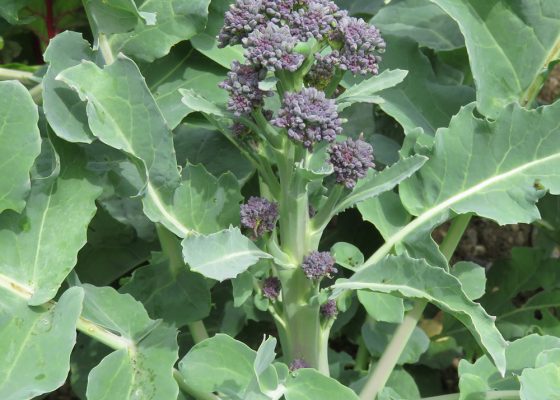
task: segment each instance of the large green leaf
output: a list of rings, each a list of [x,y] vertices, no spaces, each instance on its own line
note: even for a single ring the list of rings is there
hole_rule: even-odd
[[[88,176],[84,174],[85,164],[82,153],[72,145],[59,146],[61,161],[60,175],[43,178],[38,178],[33,181],[25,210],[21,215],[11,212],[0,214],[0,243],[3,250],[0,254],[0,263],[3,267],[4,272],[30,290],[33,294],[29,301],[29,305],[40,305],[54,297],[64,279],[76,264],[78,251],[86,242],[87,227],[96,212],[95,200],[101,192],[101,188],[91,183]]]
[[[159,399],[177,399],[178,387],[172,373],[173,367],[178,357],[177,333],[176,329],[150,319],[142,304],[136,301],[129,294],[121,294],[109,287],[95,287],[84,283],[85,298],[82,317],[120,336],[123,347],[107,355],[90,373],[88,379],[87,396],[88,400],[115,399],[131,400],[148,398]]]
[[[461,284],[457,279],[440,268],[431,266],[424,260],[413,259],[404,254],[399,256],[388,256],[375,265],[361,270],[348,279],[338,280],[334,286],[335,289],[366,289],[376,292],[393,294],[409,298],[424,299],[433,303],[462,322],[491,357],[499,370],[503,372],[505,368],[505,353],[506,343],[494,324],[494,319],[487,314],[481,306],[471,301],[462,290]]]
[[[202,275],[193,272],[183,264],[179,242],[177,242],[177,252],[171,260],[161,254],[154,254],[149,265],[135,270],[130,281],[121,287],[120,292],[129,294],[142,303],[149,315],[153,318],[161,318],[170,324],[181,327],[189,323],[204,319],[210,312],[210,291]]]
[[[82,308],[83,291],[78,288],[72,288],[63,293],[57,304],[49,304],[33,307],[28,306],[26,297],[33,295],[22,293],[23,298],[13,292],[15,284],[11,284],[4,274],[9,272],[0,267],[0,351],[2,355],[2,362],[0,366],[0,398],[7,400],[29,399],[55,390],[65,382],[70,368],[70,354],[76,340],[76,324]]]
[[[386,35],[387,45],[387,51],[383,54],[382,69],[404,69],[409,71],[407,77],[397,86],[377,93],[385,101],[379,104],[382,110],[396,119],[403,127],[406,133],[420,126],[427,134],[433,135],[438,128],[448,126],[451,117],[459,111],[460,107],[474,100],[474,92],[472,88],[454,83],[450,84],[446,79],[437,75],[429,59],[418,49],[418,44],[409,39],[402,38]]]
[[[514,2],[507,0],[431,0],[447,12],[459,25],[465,39],[470,58],[471,67],[477,86],[478,109],[484,114],[490,117],[497,117],[506,105],[512,102],[526,99],[533,81],[549,63],[560,55],[560,8],[557,0],[521,0]]]
[[[130,59],[120,56],[114,63],[101,69],[91,62],[86,62],[66,70],[59,74],[59,78],[78,92],[81,98],[87,100],[87,110],[90,128],[97,137],[108,145],[126,152],[136,164],[140,170],[148,179],[145,190],[144,203],[144,211],[152,221],[161,223],[180,236],[186,236],[191,231],[174,215],[172,203],[173,193],[180,183],[180,177],[177,166],[171,132],[137,67]]]
[[[560,103],[534,111],[528,111],[514,104],[505,108],[496,121],[489,121],[473,116],[474,104],[464,107],[459,114],[452,119],[449,128],[438,130],[432,156],[419,173],[400,186],[400,194],[407,209],[414,215],[433,216],[451,209],[457,213],[473,212],[502,224],[531,222],[540,217],[535,202],[544,195],[544,188],[555,194],[560,193],[560,181],[556,172],[560,167],[560,128],[557,122]]]
[[[155,98],[170,128],[174,129],[191,110],[181,102],[182,95],[177,90],[182,89],[192,89],[208,98],[212,98],[214,102],[225,104],[228,96],[226,91],[217,86],[225,77],[225,70],[217,65],[210,62],[198,53],[194,53],[191,47],[187,45],[176,45],[168,55],[151,63],[140,66],[147,83]]]
[[[273,257],[258,248],[250,239],[242,235],[239,228],[230,228],[207,236],[199,235],[189,236],[183,240],[183,254],[186,262],[191,266],[192,270],[198,272],[207,277],[221,281],[232,278],[243,272],[256,263],[260,259]]]
[[[527,368],[523,370],[519,379],[521,384],[520,393],[520,399],[525,400],[556,399],[560,398],[560,365],[551,363],[537,368]]]
[[[438,51],[452,50],[464,46],[464,40],[456,22],[451,18],[440,8],[429,1],[431,0],[406,0],[390,3],[381,9],[375,15],[371,21],[384,34],[409,38],[416,41],[422,46],[428,47]]]
[[[129,56],[149,61],[162,57],[169,53],[171,47],[180,42],[191,38],[199,32],[203,31],[207,23],[210,0],[148,0],[140,2],[138,9],[141,14],[155,14],[155,24],[150,25],[141,20],[131,32],[112,34],[109,40],[114,53],[122,52]]]
[[[35,159],[39,154],[41,148],[39,130],[37,124],[39,118],[37,108],[25,87],[19,83],[14,81],[0,82],[0,151],[1,167],[4,172],[0,177],[0,212],[9,209],[21,212],[25,205],[25,198],[30,188],[29,172]]]
[[[95,24],[95,28],[98,32],[107,33],[115,33],[129,31],[133,29],[138,25],[144,23],[148,25],[154,25],[157,17],[155,13],[144,13],[141,15],[133,0],[84,0],[84,7],[87,9],[91,19]]]
[[[67,141],[90,143],[93,139],[93,135],[88,125],[85,102],[81,101],[78,95],[65,84],[56,80],[57,75],[65,69],[79,64],[84,60],[94,61],[94,53],[89,44],[79,33],[67,31],[58,35],[50,41],[49,45],[44,55],[45,61],[50,64],[43,79],[43,103],[44,111],[50,126],[57,135]]]

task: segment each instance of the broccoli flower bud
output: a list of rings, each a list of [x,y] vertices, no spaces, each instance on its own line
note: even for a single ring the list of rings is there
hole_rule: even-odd
[[[301,91],[294,93],[286,93],[284,97],[282,106],[278,113],[277,117],[271,121],[273,125],[282,128],[286,128],[288,135],[293,141],[300,142],[307,148],[311,150],[314,143],[323,140],[329,142],[333,142],[338,134],[342,131],[341,125],[342,121],[338,116],[334,100],[327,99],[324,93],[314,88],[306,88]]]
[[[269,277],[263,280],[262,290],[263,296],[271,300],[276,300],[280,294],[281,288],[281,284],[280,280],[276,277]]]
[[[222,48],[231,45],[240,44],[242,40],[248,36],[254,29],[266,23],[266,16],[262,13],[263,9],[262,0],[237,0],[225,14],[224,24],[218,36],[218,47]]]
[[[324,58],[324,59],[343,70],[348,70],[355,74],[379,74],[378,64],[381,60],[379,53],[383,52],[386,46],[385,42],[380,35],[379,30],[362,19],[351,17],[345,17],[340,20],[337,26],[337,30],[332,34],[330,39],[333,43],[342,45]]]
[[[335,261],[331,254],[327,252],[312,251],[310,254],[305,257],[302,264],[302,268],[307,278],[314,280],[318,280],[324,277],[327,277],[337,272],[337,269],[334,267]]]
[[[289,367],[289,371],[292,372],[302,368],[308,368],[310,367],[308,363],[304,360],[300,358],[296,358],[290,363]]]
[[[315,63],[305,77],[305,81],[308,86],[312,86],[320,90],[326,89],[332,80],[334,76],[335,71],[335,67],[332,63],[328,62],[323,58],[322,59],[320,55],[316,54],[315,57],[317,61]]]
[[[289,17],[289,24],[292,34],[302,41],[306,41],[311,38],[321,41],[329,37],[337,25],[339,19],[346,15],[333,1],[327,0],[299,0],[299,6],[295,6]]]
[[[246,49],[245,54],[246,59],[251,63],[271,71],[282,70],[287,70],[293,72],[299,68],[303,62],[305,56],[294,52],[294,48],[297,43],[297,39],[291,35],[290,30],[287,26],[278,26],[270,21],[266,26],[257,28],[241,41]]]
[[[352,189],[356,184],[358,179],[365,177],[369,168],[374,168],[373,157],[373,149],[370,144],[360,139],[354,140],[350,138],[343,142],[334,144],[328,149],[329,157],[329,161],[333,166],[337,182],[345,185],[347,188]]]
[[[246,204],[241,205],[241,209],[240,212],[242,225],[252,230],[256,238],[259,237],[266,233],[274,230],[278,219],[278,207],[277,203],[268,200],[264,198],[256,197],[250,197]]]
[[[243,65],[236,61],[233,61],[231,72],[228,72],[226,80],[220,83],[219,87],[229,92],[228,109],[238,116],[251,113],[256,108],[261,107],[264,103],[264,97],[273,95],[271,92],[261,90],[258,86],[260,80],[263,76],[264,70],[255,69],[252,65]]]
[[[336,317],[338,313],[338,309],[337,307],[336,300],[332,299],[328,299],[325,303],[321,305],[320,310],[321,315],[327,319],[331,319]]]

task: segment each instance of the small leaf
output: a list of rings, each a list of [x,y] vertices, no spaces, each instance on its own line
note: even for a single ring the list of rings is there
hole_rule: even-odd
[[[462,261],[454,265],[454,266],[451,270],[451,274],[457,278],[461,283],[464,293],[472,300],[476,300],[484,295],[486,286],[486,277],[484,268],[472,262]]]
[[[183,240],[183,255],[187,263],[191,266],[192,270],[200,273],[209,278],[221,281],[235,277],[246,270],[260,259],[273,257],[262,251],[249,239],[241,234],[240,229],[231,227],[230,228],[207,236],[189,236]]]
[[[404,306],[403,299],[384,293],[377,293],[364,290],[358,290],[357,292],[359,301],[364,307],[366,311],[371,317],[377,321],[396,323],[402,322],[404,313]]]
[[[339,242],[332,246],[330,253],[336,259],[336,263],[348,269],[353,270],[364,262],[364,256],[360,250],[355,246],[349,243],[343,242]]]
[[[285,396],[286,400],[314,400],[318,399],[327,400],[338,400],[342,399],[349,400],[358,400],[358,396],[354,392],[337,381],[322,374],[316,370],[304,368],[297,371],[296,376],[289,377],[285,384],[286,388]]]
[[[535,400],[559,398],[560,388],[560,365],[548,364],[538,368],[527,368],[523,370],[519,378],[521,386],[520,391],[520,398],[523,400]]]
[[[220,117],[225,117],[226,111],[222,108],[218,107],[215,103],[208,100],[197,93],[193,90],[189,89],[179,89],[179,93],[183,96],[181,101],[193,111],[195,111],[217,116]]]

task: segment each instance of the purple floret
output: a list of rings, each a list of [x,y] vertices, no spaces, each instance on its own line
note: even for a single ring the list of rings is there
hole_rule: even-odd
[[[295,6],[290,16],[289,24],[292,34],[302,41],[306,41],[312,37],[320,41],[329,37],[337,25],[339,20],[347,14],[340,10],[338,6],[332,1],[328,0],[305,0],[299,1],[300,7]]]
[[[255,69],[253,66],[241,64],[234,60],[230,73],[229,71],[226,79],[218,85],[229,92],[228,109],[238,116],[251,113],[256,108],[261,107],[264,103],[264,97],[273,95],[271,92],[261,90],[258,86],[259,82],[266,73],[264,70]]]
[[[241,210],[240,212],[242,225],[252,230],[256,238],[259,237],[266,233],[274,230],[278,219],[278,204],[261,197],[250,197],[246,204],[241,205]]]
[[[263,4],[262,0],[237,0],[225,14],[224,24],[218,36],[218,47],[222,48],[231,45],[240,44],[242,40],[248,36],[254,29],[266,23],[266,17],[263,13]]]
[[[317,60],[305,77],[305,81],[308,86],[312,86],[319,90],[324,90],[331,82],[334,76],[335,71],[335,67],[332,63],[328,62],[323,58],[319,55],[315,55]]]
[[[302,268],[307,278],[314,280],[318,280],[324,277],[327,277],[337,272],[337,269],[334,267],[335,261],[331,254],[327,252],[312,251],[310,254],[305,257],[302,264]]]
[[[314,88],[305,88],[301,92],[293,93],[286,93],[284,97],[282,107],[279,111],[277,117],[271,121],[273,125],[287,129],[288,136],[294,141],[302,143],[305,148],[312,149],[314,143],[321,141],[333,142],[338,134],[342,131],[341,125],[342,121],[338,116],[334,100],[327,99],[324,93]]]
[[[331,319],[336,317],[338,313],[338,309],[337,307],[336,300],[332,299],[330,299],[320,307],[320,312],[322,316],[328,319]]]
[[[266,26],[257,28],[241,41],[246,49],[245,54],[246,59],[252,64],[266,69],[270,71],[283,70],[294,72],[300,67],[304,59],[303,55],[294,52],[294,48],[297,43],[297,39],[292,36],[288,27],[284,26],[280,27],[270,21]]]
[[[308,368],[310,367],[308,363],[304,360],[300,358],[296,358],[290,363],[289,367],[289,371],[292,372],[302,368]]]
[[[361,19],[350,17],[345,17],[339,21],[336,32],[331,35],[331,41],[340,45],[340,49],[336,49],[324,59],[343,70],[348,70],[355,74],[378,74],[378,64],[381,60],[380,54],[385,50],[386,43],[381,37],[378,29]]]
[[[358,179],[365,177],[369,169],[374,167],[373,158],[373,149],[370,144],[360,139],[354,140],[350,138],[343,142],[334,144],[328,149],[329,157],[329,161],[333,166],[337,182],[343,184],[351,190],[356,184]]]
[[[276,300],[280,293],[281,288],[281,284],[280,280],[276,277],[269,277],[263,280],[262,290],[263,296],[271,300]]]

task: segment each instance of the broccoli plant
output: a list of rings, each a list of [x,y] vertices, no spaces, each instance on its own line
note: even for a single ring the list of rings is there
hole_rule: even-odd
[[[276,400],[555,399],[560,391],[560,277],[558,273],[560,166],[560,102],[545,105],[537,97],[560,56],[560,3],[556,0],[234,0],[134,0],[14,1],[0,3],[0,150],[5,173],[0,178],[0,348],[0,398],[10,400],[40,398],[63,387],[79,399],[181,400],[271,399]],[[483,260],[475,251],[457,251],[472,219],[505,225],[531,224],[531,240],[502,259]]]

